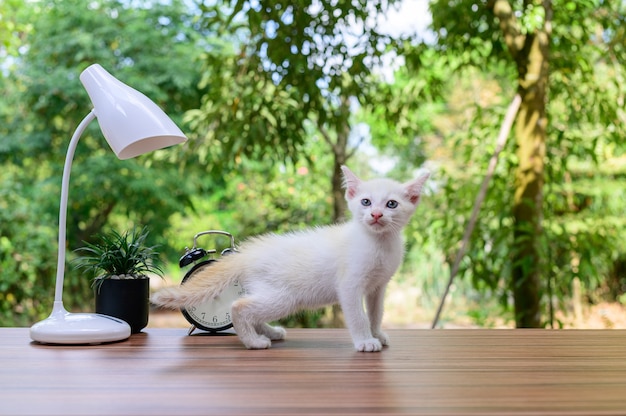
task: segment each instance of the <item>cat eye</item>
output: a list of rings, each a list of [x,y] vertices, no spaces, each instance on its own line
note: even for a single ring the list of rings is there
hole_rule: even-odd
[[[393,200],[389,200],[386,205],[388,208],[393,209],[397,208],[399,204],[398,203],[397,201]]]
[[[361,204],[364,206],[369,206],[371,205],[371,201],[369,199],[365,198],[361,200]]]

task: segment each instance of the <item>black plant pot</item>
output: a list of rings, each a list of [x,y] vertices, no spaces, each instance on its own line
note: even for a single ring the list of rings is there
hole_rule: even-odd
[[[95,288],[96,308],[95,306],[96,313],[112,316],[124,320],[130,325],[132,333],[137,333],[147,326],[149,313],[149,285],[150,279],[148,277],[137,279],[104,279],[99,289]]]

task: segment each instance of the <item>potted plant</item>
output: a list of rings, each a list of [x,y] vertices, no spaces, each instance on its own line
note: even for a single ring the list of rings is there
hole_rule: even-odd
[[[81,256],[76,261],[76,267],[83,269],[94,276],[92,284],[95,293],[96,313],[117,317],[125,321],[130,325],[132,333],[140,332],[148,324],[149,304],[149,274],[155,274],[162,277],[164,273],[158,263],[158,253],[153,246],[146,246],[145,242],[149,233],[146,228],[139,229],[135,228],[122,234],[115,231],[98,235],[95,243],[85,243],[86,245],[76,250]]]

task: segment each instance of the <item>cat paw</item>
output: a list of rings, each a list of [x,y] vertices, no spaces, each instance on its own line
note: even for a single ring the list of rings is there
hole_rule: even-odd
[[[242,340],[242,341],[247,349],[269,349],[271,346],[271,340],[267,337],[263,335],[250,339]]]
[[[269,326],[269,331],[265,334],[273,341],[284,340],[286,336],[286,331],[284,328],[276,326],[274,327]]]
[[[389,339],[388,335],[384,332],[383,331],[379,331],[373,334],[375,338],[376,338],[380,341],[383,346],[388,346],[389,344]]]
[[[377,338],[371,338],[355,342],[355,347],[357,351],[362,352],[377,352],[382,350],[383,343]]]
[[[284,328],[277,326],[271,326],[267,324],[263,324],[263,325],[257,328],[257,332],[269,338],[270,340],[275,341],[284,340],[286,336],[286,331]]]

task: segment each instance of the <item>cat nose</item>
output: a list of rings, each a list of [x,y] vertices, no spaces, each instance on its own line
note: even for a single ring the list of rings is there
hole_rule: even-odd
[[[371,217],[376,220],[380,219],[383,215],[382,213],[377,211],[373,211],[372,213],[371,211]]]

